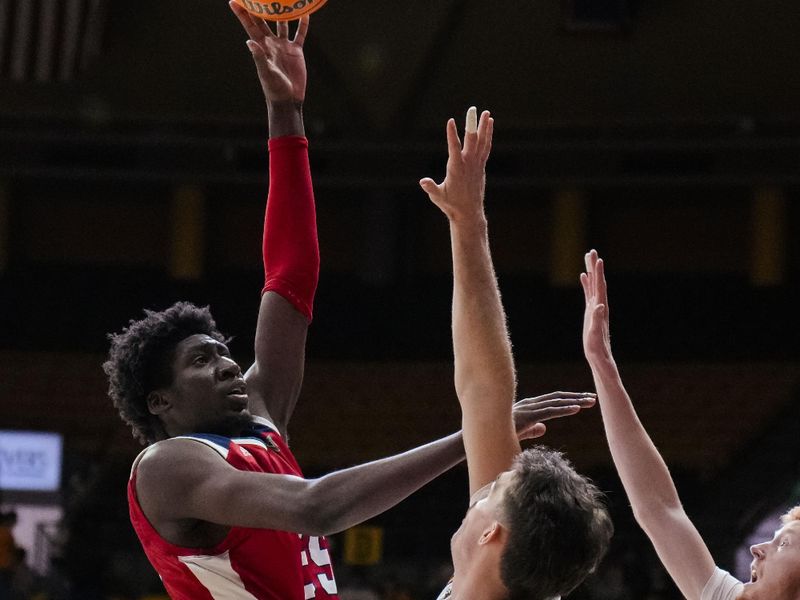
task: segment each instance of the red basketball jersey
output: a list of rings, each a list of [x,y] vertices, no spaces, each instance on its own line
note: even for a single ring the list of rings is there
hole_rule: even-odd
[[[148,558],[160,576],[170,597],[175,600],[254,600],[308,600],[313,598],[325,600],[338,598],[327,541],[323,538],[276,530],[234,527],[220,544],[211,548],[189,548],[173,545],[162,539],[145,517],[136,496],[136,467],[145,450],[134,462],[128,486],[128,496],[131,521]],[[243,437],[229,438],[217,435],[201,434],[180,437],[203,443],[216,451],[233,467],[240,470],[303,476],[300,468],[285,442],[265,420],[259,419]]]

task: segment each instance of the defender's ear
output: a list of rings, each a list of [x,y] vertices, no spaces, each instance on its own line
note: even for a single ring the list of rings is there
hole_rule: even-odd
[[[483,545],[501,540],[504,534],[504,528],[499,522],[495,521],[486,528],[479,539],[479,545]]]
[[[169,409],[171,405],[167,396],[162,390],[157,390],[149,393],[147,397],[147,404],[149,412],[154,415],[158,415],[162,414]]]

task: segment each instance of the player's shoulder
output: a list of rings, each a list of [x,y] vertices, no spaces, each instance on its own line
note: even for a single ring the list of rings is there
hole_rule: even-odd
[[[152,474],[159,476],[164,475],[175,475],[188,469],[194,470],[204,463],[215,462],[215,454],[220,454],[222,449],[228,448],[223,439],[204,443],[203,438],[192,436],[179,436],[155,443],[145,449],[135,461],[133,468],[138,474],[139,479]]]

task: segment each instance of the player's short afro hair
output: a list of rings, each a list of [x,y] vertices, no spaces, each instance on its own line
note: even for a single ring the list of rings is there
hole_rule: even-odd
[[[145,310],[145,318],[137,321],[131,320],[128,326],[119,333],[108,335],[111,343],[108,358],[102,367],[109,380],[109,396],[121,417],[131,428],[135,438],[145,445],[156,441],[157,418],[148,411],[147,398],[152,391],[169,385],[172,381],[172,365],[175,348],[180,341],[195,334],[204,334],[221,342],[227,341],[218,329],[208,307],[198,307],[188,302],[179,302],[160,312]]]

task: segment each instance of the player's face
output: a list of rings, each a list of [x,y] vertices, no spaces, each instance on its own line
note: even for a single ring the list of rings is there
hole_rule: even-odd
[[[754,559],[751,565],[751,581],[745,585],[740,600],[800,600],[800,521],[792,521],[777,531],[772,540],[750,547]]]
[[[184,339],[176,346],[173,364],[173,382],[165,392],[171,406],[162,416],[172,435],[195,432],[214,433],[225,435],[235,435],[252,420],[247,408],[248,398],[241,368],[231,357],[227,346],[204,334],[196,334]]]
[[[474,494],[469,508],[461,525],[451,539],[451,553],[456,573],[460,566],[466,570],[479,546],[479,541],[494,524],[501,522],[503,500],[507,490],[513,481],[514,471],[505,471],[497,479]]]

